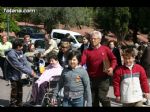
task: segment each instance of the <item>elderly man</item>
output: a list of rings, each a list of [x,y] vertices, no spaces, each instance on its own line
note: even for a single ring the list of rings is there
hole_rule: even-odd
[[[93,102],[93,106],[99,107],[99,100],[102,104],[102,106],[107,107],[111,107],[109,98],[107,98],[107,94],[109,90],[109,84],[110,84],[109,80],[110,76],[112,76],[114,68],[116,67],[117,63],[117,62],[116,58],[108,47],[100,44],[102,37],[102,36],[101,32],[97,31],[93,31],[90,35],[90,47],[88,49],[84,50],[82,56],[81,61],[82,59],[81,64],[84,65],[86,64],[88,73],[91,81],[91,87]],[[103,62],[104,62],[105,59],[107,59],[107,57],[110,62],[110,66],[106,69],[106,71],[103,70],[104,66]]]
[[[2,70],[3,74],[3,79],[6,79],[4,69],[5,55],[5,51],[12,48],[12,44],[13,43],[9,42],[8,43],[7,36],[3,36],[2,38],[2,42],[0,42],[0,66]]]

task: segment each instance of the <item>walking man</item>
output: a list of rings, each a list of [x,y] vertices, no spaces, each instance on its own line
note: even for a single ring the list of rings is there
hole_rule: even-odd
[[[90,78],[91,84],[92,99],[93,103],[92,105],[95,107],[98,107],[99,105],[99,101],[101,102],[103,107],[111,107],[109,98],[107,98],[107,94],[109,90],[109,84],[110,86],[109,77],[113,75],[113,71],[115,68],[117,64],[117,62],[116,58],[109,48],[106,46],[100,44],[102,37],[102,36],[101,32],[97,31],[93,31],[90,35],[90,44],[91,44],[89,48],[83,51],[82,57],[81,60],[81,65],[85,65],[86,63],[88,73]],[[104,73],[103,68],[104,67],[103,62],[107,57],[110,62],[110,66]]]

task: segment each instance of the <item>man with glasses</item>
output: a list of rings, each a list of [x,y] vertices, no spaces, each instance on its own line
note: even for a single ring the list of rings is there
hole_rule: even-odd
[[[58,59],[60,64],[64,69],[64,67],[68,67],[68,65],[67,61],[68,63],[67,59],[68,53],[72,50],[70,40],[66,38],[65,38],[61,40],[60,45],[60,49],[58,55]]]
[[[109,90],[109,86],[110,84],[109,80],[110,76],[112,76],[114,68],[116,67],[117,63],[116,58],[108,47],[100,44],[102,37],[102,36],[101,32],[97,31],[93,31],[90,35],[90,47],[87,49],[83,51],[81,64],[84,65],[86,64],[88,73],[90,78],[91,84],[91,90],[92,92],[93,104],[92,104],[94,107],[98,107],[99,105],[99,101],[100,101],[103,107],[109,107],[111,106],[109,97],[108,99],[107,96],[107,94]],[[103,71],[103,66],[104,68],[103,61],[107,58],[108,58],[110,62],[110,67],[105,71]]]

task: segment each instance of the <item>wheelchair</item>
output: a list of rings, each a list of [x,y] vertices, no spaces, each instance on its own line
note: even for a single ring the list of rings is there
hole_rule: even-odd
[[[59,76],[52,76],[52,77],[49,81],[49,88],[48,88],[46,93],[45,94],[41,103],[42,107],[61,107],[62,106],[63,98],[63,89],[58,93],[57,98],[57,104],[56,105],[52,105],[51,102],[51,101],[53,94],[54,89],[55,89],[60,78],[60,74]]]
[[[30,90],[27,96],[26,101],[23,106],[28,107],[53,107],[55,106],[51,104],[51,99],[53,95],[53,92],[56,87],[60,77],[60,75],[56,76],[52,76],[49,81],[48,83],[48,87],[44,89],[44,93],[45,93],[43,96],[42,101],[41,99],[40,103],[36,104],[38,103],[32,104],[30,101],[31,96],[32,92],[32,89]],[[59,93],[57,97],[57,105],[56,103],[55,107],[59,107],[62,106],[63,96],[63,88]],[[34,83],[35,85],[35,81],[38,79],[31,79],[32,85],[32,87]]]

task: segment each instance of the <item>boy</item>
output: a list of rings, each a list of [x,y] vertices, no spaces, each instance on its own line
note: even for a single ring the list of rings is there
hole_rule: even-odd
[[[135,59],[135,55],[134,50],[130,48],[131,49],[126,49],[123,54],[124,64],[124,65],[118,68],[117,69],[114,74],[113,79],[113,81],[114,93],[116,97],[116,101],[119,102],[123,103],[123,106],[128,107],[134,106],[135,107],[141,107],[143,102],[142,103],[143,96],[143,92],[145,96],[148,100],[149,94],[149,87],[148,82],[145,71],[143,67],[139,65],[134,63]]]

